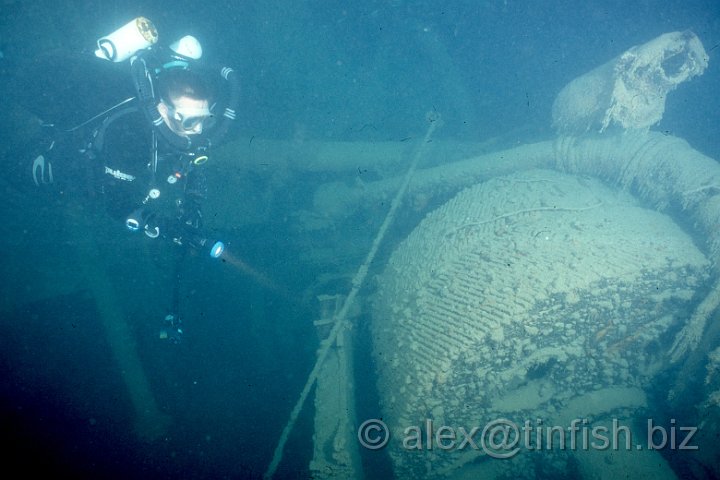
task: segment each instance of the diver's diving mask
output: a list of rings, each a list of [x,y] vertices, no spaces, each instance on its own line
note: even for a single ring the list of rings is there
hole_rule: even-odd
[[[208,108],[177,108],[168,104],[167,106],[169,116],[181,130],[188,132],[194,132],[200,130],[200,127],[205,128],[209,128],[213,126],[215,122],[215,118]]]

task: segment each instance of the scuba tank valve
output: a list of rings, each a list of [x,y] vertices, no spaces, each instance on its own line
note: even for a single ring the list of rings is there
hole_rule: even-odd
[[[201,58],[203,52],[200,42],[194,37],[190,35],[186,35],[173,43],[168,47],[175,53],[183,57],[197,60]]]

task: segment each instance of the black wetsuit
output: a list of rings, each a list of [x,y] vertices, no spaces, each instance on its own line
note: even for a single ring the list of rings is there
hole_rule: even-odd
[[[174,56],[166,50],[158,48],[139,52],[135,62],[130,61],[130,76],[127,63],[115,64],[92,57],[64,58],[51,56],[25,72],[17,81],[17,92],[28,92],[18,96],[19,101],[54,128],[47,128],[48,137],[31,157],[29,169],[26,160],[13,169],[21,184],[31,188],[53,186],[63,191],[85,191],[104,199],[108,213],[117,220],[120,228],[127,220],[138,216],[138,228],[147,234],[185,244],[204,240],[200,208],[207,189],[201,161],[209,147],[218,143],[233,123],[239,90],[237,76],[230,67],[202,66]],[[215,126],[204,131],[202,135],[187,138],[176,135],[161,121],[156,107],[159,100],[154,93],[157,72],[169,68],[178,68],[177,64],[201,70],[219,86]],[[30,94],[33,85],[43,85],[42,94]],[[59,93],[44,91],[54,86]],[[80,94],[78,99],[69,96],[72,92]],[[37,163],[40,155],[44,157],[43,162]]]
[[[103,194],[108,213],[117,220],[124,222],[134,214],[148,221],[151,235],[156,227],[161,236],[171,239],[177,239],[186,233],[199,232],[201,225],[201,204],[207,193],[207,187],[202,165],[197,166],[191,161],[197,157],[173,149],[161,137],[157,139],[157,158],[155,162],[153,150],[153,132],[144,116],[136,106],[130,106],[112,113],[91,134],[85,154],[87,161],[92,163],[97,190]]]

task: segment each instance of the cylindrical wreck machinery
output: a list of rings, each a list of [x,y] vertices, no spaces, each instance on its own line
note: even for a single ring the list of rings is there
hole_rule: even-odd
[[[615,478],[629,474],[634,478],[672,478],[675,474],[654,446],[651,397],[659,393],[655,385],[672,364],[694,351],[720,298],[717,270],[720,211],[720,166],[681,140],[648,131],[662,116],[666,94],[682,82],[702,73],[708,59],[698,39],[691,32],[674,32],[631,50],[568,85],[555,102],[554,121],[559,135],[557,140],[523,147],[534,151],[526,168],[480,180],[428,215],[394,251],[378,281],[372,304],[372,332],[383,418],[390,435],[388,450],[397,478]],[[419,175],[433,189],[441,175]],[[605,432],[607,445],[594,435]],[[417,182],[410,195],[424,188]]]

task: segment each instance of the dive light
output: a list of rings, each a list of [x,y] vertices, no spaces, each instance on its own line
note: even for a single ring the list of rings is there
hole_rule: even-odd
[[[225,244],[221,241],[216,241],[210,250],[210,256],[213,258],[219,258],[224,252],[225,248]]]
[[[100,58],[115,62],[121,62],[129,58],[140,50],[146,49],[156,43],[158,39],[158,34],[156,28],[150,20],[144,17],[137,17],[110,34],[97,40],[97,49],[94,54]]]

